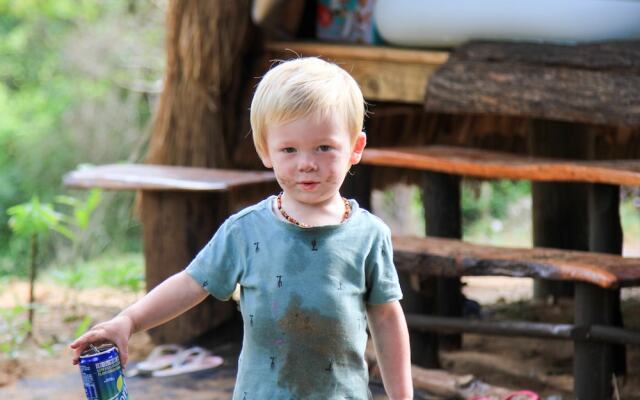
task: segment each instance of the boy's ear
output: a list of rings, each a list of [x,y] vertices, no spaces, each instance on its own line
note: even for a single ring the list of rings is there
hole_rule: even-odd
[[[263,152],[258,151],[258,155],[262,162],[265,167],[270,169],[273,167],[272,163],[268,154],[263,154]]]
[[[352,152],[350,161],[352,165],[357,164],[361,160],[362,154],[366,145],[366,135],[364,132],[360,132],[357,137]]]

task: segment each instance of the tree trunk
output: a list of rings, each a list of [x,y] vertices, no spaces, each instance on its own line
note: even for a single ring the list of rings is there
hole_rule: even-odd
[[[166,42],[167,64],[163,90],[155,116],[153,133],[147,158],[148,163],[155,164],[218,168],[233,168],[230,155],[238,139],[245,135],[237,129],[244,105],[244,87],[252,83],[243,67],[249,64],[245,61],[254,30],[250,22],[250,4],[248,0],[224,1],[174,0],[168,5]],[[167,277],[183,269],[217,229],[219,225],[235,206],[228,201],[229,195],[210,195],[183,193],[145,192],[141,199],[141,215],[144,231],[147,289],[151,289]],[[233,302],[221,302],[210,298],[175,320],[150,332],[156,342],[183,342],[223,323],[233,315],[235,308]]]
[[[242,85],[249,83],[243,66],[248,64],[245,60],[254,31],[250,22],[250,4],[249,0],[203,2],[198,0],[174,0],[169,3],[166,34],[167,64],[162,93],[156,114],[147,162],[153,164],[177,165],[218,168],[231,168],[230,152],[241,135],[237,130],[238,120],[242,106]]]

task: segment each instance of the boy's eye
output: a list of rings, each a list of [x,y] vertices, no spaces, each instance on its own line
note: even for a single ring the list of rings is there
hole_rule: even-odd
[[[330,150],[331,150],[331,146],[327,145],[322,145],[318,147],[318,150],[322,152],[326,152]]]
[[[291,147],[287,147],[282,149],[282,151],[285,153],[294,153],[296,151],[295,148]]]

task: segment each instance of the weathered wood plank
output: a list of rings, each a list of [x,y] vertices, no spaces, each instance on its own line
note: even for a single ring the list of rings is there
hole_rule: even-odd
[[[553,159],[508,153],[450,146],[425,146],[406,148],[369,148],[365,150],[362,160],[363,164],[428,170],[432,171],[491,179],[515,179],[537,181],[563,181],[601,183],[636,186],[640,184],[640,160],[602,160],[594,161]]]
[[[570,45],[564,45],[545,43],[501,42],[490,41],[477,41],[464,44],[456,48],[449,59],[454,61],[518,62],[534,65],[560,66],[568,68],[574,68],[592,70],[605,70],[626,71],[632,73],[640,73],[640,41],[620,41],[604,42]]]
[[[464,276],[502,276],[542,278],[551,280],[585,282],[608,289],[640,285],[640,259],[599,253],[541,248],[510,248],[478,245],[450,239],[398,236],[393,238],[395,264],[398,271],[429,276],[455,277]]]
[[[448,57],[448,52],[440,51],[411,50],[374,46],[338,45],[329,44],[294,42],[270,42],[266,44],[267,55],[268,59],[288,59],[303,56],[319,56],[339,64],[351,74],[361,87],[365,98],[369,100],[388,101],[422,104],[424,99],[429,78],[436,68],[444,63]]]
[[[159,165],[129,164],[112,164],[76,170],[64,175],[64,186],[78,188],[101,188],[109,190],[192,191],[202,191],[206,192],[225,191],[233,188],[260,183],[276,182],[272,172],[231,170]]]
[[[619,126],[640,126],[640,75],[633,75],[625,72],[578,69],[561,66],[545,66],[508,62],[451,61],[445,64],[430,77],[425,104],[426,111],[460,114],[495,114],[502,115]]]

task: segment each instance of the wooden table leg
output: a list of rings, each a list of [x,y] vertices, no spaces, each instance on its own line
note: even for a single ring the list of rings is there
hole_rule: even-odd
[[[576,340],[575,344],[574,365],[574,391],[577,399],[584,400],[607,400],[612,398],[612,379],[614,371],[613,358],[613,345],[602,342]],[[575,319],[574,324],[578,327],[583,327],[587,328],[592,325],[612,325],[616,312],[616,302],[614,301],[617,291],[604,289],[587,283],[575,283]]]
[[[200,250],[210,239],[220,225],[229,215],[228,193],[207,193],[156,191],[147,191],[142,194],[141,207],[146,278],[148,291],[170,276],[184,269]],[[149,331],[155,343],[183,343],[230,319],[235,310],[235,302],[221,302],[210,296],[205,301],[179,317]]]

